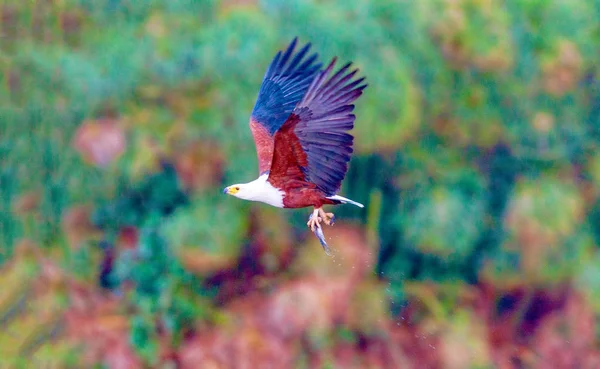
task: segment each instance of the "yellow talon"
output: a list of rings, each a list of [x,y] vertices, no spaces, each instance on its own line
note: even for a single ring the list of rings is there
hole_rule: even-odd
[[[335,217],[333,213],[325,213],[322,208],[317,208],[319,209],[315,209],[309,218],[307,225],[314,233],[315,229],[321,227],[321,222],[323,222],[327,225],[333,225]]]
[[[318,212],[319,210],[319,215],[323,220],[326,225],[333,225],[335,217],[333,213],[325,213],[323,209],[319,207]]]
[[[311,230],[311,231],[315,232],[315,229],[319,227],[322,220],[323,219],[319,216],[319,212],[318,209],[315,209],[312,214],[309,218],[307,225]]]

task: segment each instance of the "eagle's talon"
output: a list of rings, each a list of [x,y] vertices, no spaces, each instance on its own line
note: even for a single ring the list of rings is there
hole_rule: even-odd
[[[325,213],[323,209],[321,208],[315,210],[318,211],[319,216],[320,216],[326,225],[333,225],[334,223],[335,217],[333,213]]]
[[[319,216],[319,212],[315,209],[315,210],[309,217],[309,221],[308,219],[307,225],[311,230],[311,231],[315,232],[316,228],[320,228],[321,227],[320,223],[324,220]]]

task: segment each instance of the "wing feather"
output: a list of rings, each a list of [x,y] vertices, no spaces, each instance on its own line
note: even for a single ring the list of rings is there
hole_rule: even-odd
[[[351,63],[344,65],[335,73],[331,75],[336,61],[335,57],[330,64],[314,78],[308,90],[281,128],[275,135],[275,150],[272,167],[268,180],[273,184],[282,188],[288,180],[300,180],[311,183],[322,191],[328,196],[335,195],[339,189],[348,169],[348,163],[353,152],[353,136],[347,132],[353,128],[355,119],[353,102],[362,94],[367,85],[363,83],[364,77],[355,79],[358,69],[350,70]]]
[[[306,92],[322,65],[318,61],[318,54],[314,53],[309,55],[311,44],[307,43],[298,52],[294,53],[297,43],[297,37],[290,44],[285,51],[279,51],[272,60],[264,76],[255,105],[250,118],[250,128],[255,142],[259,164],[260,175],[270,170],[274,147],[274,134],[285,121]]]

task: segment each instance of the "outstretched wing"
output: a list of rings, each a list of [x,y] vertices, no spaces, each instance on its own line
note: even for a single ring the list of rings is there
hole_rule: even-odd
[[[312,183],[328,196],[336,194],[347,171],[352,152],[353,136],[348,133],[354,126],[355,116],[352,112],[354,108],[353,102],[360,96],[367,85],[362,83],[365,78],[353,79],[358,69],[349,72],[350,62],[329,78],[336,61],[335,57],[328,67],[317,75],[306,94],[280,129],[275,135],[274,156],[268,179],[275,187],[282,188],[296,180]]]
[[[294,50],[297,43],[297,37],[290,44],[285,52],[279,51],[272,61],[264,77],[250,120],[250,125],[257,151],[259,166],[259,173],[262,174],[269,171],[272,160],[274,145],[274,135],[288,117],[297,104],[302,98],[321,67],[320,63],[316,63],[318,55],[314,53],[307,57],[311,44],[307,44],[294,55]]]

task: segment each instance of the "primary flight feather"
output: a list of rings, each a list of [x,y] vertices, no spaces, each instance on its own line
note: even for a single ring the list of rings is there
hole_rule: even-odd
[[[259,177],[252,182],[227,186],[223,192],[242,199],[263,202],[280,208],[299,208],[312,206],[314,209],[307,224],[319,238],[324,248],[328,251],[319,223],[333,224],[334,214],[323,211],[323,205],[333,205],[347,203],[362,207],[363,205],[341,196],[337,195],[347,171],[353,148],[353,136],[348,132],[353,128],[355,119],[353,102],[360,97],[367,85],[363,83],[365,78],[355,78],[358,69],[350,70],[351,63],[346,64],[334,73],[336,58],[323,70],[316,53],[309,55],[310,43],[294,53],[298,39],[294,39],[285,51],[277,53],[266,72],[249,123],[256,147],[259,167]]]

